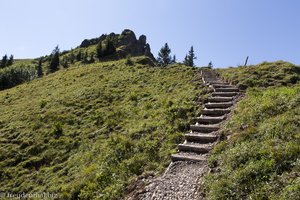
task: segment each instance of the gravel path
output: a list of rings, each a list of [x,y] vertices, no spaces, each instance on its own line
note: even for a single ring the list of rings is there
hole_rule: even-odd
[[[151,180],[145,181],[146,185],[143,190],[128,199],[135,200],[188,200],[198,200],[203,198],[199,190],[201,178],[204,173],[207,169],[207,164],[203,162],[202,163],[184,162],[180,161],[171,164],[165,173],[165,174],[160,177]]]

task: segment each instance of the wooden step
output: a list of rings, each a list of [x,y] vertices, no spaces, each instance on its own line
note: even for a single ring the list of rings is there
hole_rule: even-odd
[[[231,110],[229,109],[224,108],[226,109],[224,109],[217,108],[213,109],[204,109],[202,110],[202,114],[210,116],[220,116],[224,115],[228,113],[230,113]]]
[[[202,78],[211,79],[220,79],[215,75],[206,75],[201,77],[204,77]]]
[[[208,102],[228,102],[233,100],[233,98],[231,97],[208,97]]]
[[[209,83],[209,85],[213,85],[211,84],[214,83],[218,81],[216,78],[216,80],[210,79],[205,79],[203,80],[207,83]]]
[[[191,153],[179,152],[181,153],[173,154],[172,153],[171,158],[173,162],[180,161],[187,161],[202,162],[206,162],[207,159],[206,156],[200,155],[195,153]]]
[[[207,103],[204,105],[207,109],[216,108],[228,108],[232,106],[233,106],[233,102],[222,102],[220,103]]]
[[[230,87],[228,88],[215,88],[215,92],[237,92],[240,90],[238,88],[234,87]]]
[[[213,97],[217,96],[224,97],[232,97],[237,95],[239,93],[235,92],[213,92],[212,95]]]
[[[211,143],[217,140],[218,136],[210,134],[193,133],[187,133],[189,134],[185,134],[185,138],[186,140],[191,142],[206,143]]]
[[[222,84],[213,84],[211,85],[215,88],[230,88],[234,86],[224,83]]]
[[[197,131],[203,133],[208,133],[213,132],[219,130],[219,126],[218,124],[210,125],[201,124],[197,124],[195,125],[190,125],[190,129],[193,131]]]
[[[216,81],[211,81],[210,83],[211,85],[218,84],[224,84],[224,82],[220,80]]]
[[[204,124],[215,124],[219,123],[227,118],[224,116],[219,117],[209,116],[199,116],[201,117],[197,117],[195,120],[196,122]]]
[[[195,143],[183,143],[185,144],[180,144],[178,145],[178,149],[181,151],[188,152],[192,152],[202,154],[207,153],[212,149],[212,145],[203,144]]]

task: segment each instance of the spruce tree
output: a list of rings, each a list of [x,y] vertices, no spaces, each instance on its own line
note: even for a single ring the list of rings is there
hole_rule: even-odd
[[[84,64],[88,64],[89,63],[88,59],[88,55],[87,50],[83,55],[82,63]]]
[[[8,57],[6,53],[2,58],[2,59],[0,63],[0,68],[3,68],[7,66]]]
[[[89,63],[94,63],[95,61],[94,57],[94,53],[91,53]]]
[[[164,66],[166,66],[171,63],[172,60],[170,55],[171,51],[171,50],[166,42],[165,44],[160,50],[158,54],[158,58],[157,58],[159,65]]]
[[[101,59],[103,57],[102,42],[101,40],[100,40],[97,45],[96,50],[96,55],[98,59]]]
[[[10,55],[9,59],[7,61],[6,66],[11,66],[13,64],[14,60],[14,56],[12,55]]]
[[[39,59],[38,64],[36,69],[37,71],[37,75],[39,78],[43,76],[42,63],[42,59]]]
[[[213,69],[213,64],[211,60],[210,62],[209,62],[207,67],[211,69],[212,67]]]
[[[189,63],[188,59],[188,55],[186,55],[183,62],[184,65],[188,65],[188,61]]]
[[[76,58],[76,60],[79,61],[81,61],[82,57],[82,51],[81,50],[77,53]]]
[[[183,62],[185,65],[193,67],[194,65],[194,59],[197,59],[194,53],[194,50],[192,45],[191,47]]]
[[[56,46],[51,55],[51,58],[49,68],[49,72],[52,73],[58,70],[59,64],[60,64],[59,55],[59,48],[60,47]]]
[[[175,64],[177,62],[176,55],[173,55],[173,57],[171,61],[171,64]]]
[[[73,52],[74,51],[72,51],[69,56],[68,59],[71,64],[73,64],[75,60],[75,56]]]
[[[68,60],[65,56],[60,63],[63,68],[68,68],[69,64],[68,65]]]
[[[116,51],[116,49],[113,42],[111,38],[107,38],[105,41],[105,48],[103,50],[103,56],[106,56],[114,54]]]

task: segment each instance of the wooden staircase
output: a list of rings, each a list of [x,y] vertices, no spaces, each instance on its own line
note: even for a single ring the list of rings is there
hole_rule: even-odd
[[[207,69],[201,72],[203,82],[213,89],[213,91],[208,99],[208,102],[204,104],[201,116],[195,119],[196,124],[190,125],[190,132],[185,134],[185,139],[184,143],[178,145],[178,153],[171,155],[172,162],[181,161],[206,161],[208,154],[213,147],[214,143],[218,140],[218,132],[221,126],[221,123],[225,120],[232,109],[236,99],[239,94],[239,89],[236,87],[225,82],[220,79],[214,70]]]

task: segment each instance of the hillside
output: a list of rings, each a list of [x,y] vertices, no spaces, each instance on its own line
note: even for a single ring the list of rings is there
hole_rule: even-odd
[[[282,61],[275,62],[264,62],[257,65],[246,66],[242,66],[235,68],[232,67],[224,69],[218,69],[223,79],[229,82],[238,86],[242,89],[245,89],[249,87],[265,87],[263,88],[274,86],[274,87],[279,86],[290,86],[295,84],[300,81],[300,66],[297,66],[291,63],[286,62]]]
[[[126,59],[117,61],[88,64],[76,64],[43,77],[7,90],[0,91],[1,112],[0,127],[0,191],[9,191],[15,193],[25,192],[29,193],[46,191],[54,194],[58,194],[60,199],[92,199],[101,196],[102,199],[114,199],[123,196],[127,187],[141,174],[145,175],[151,171],[158,173],[163,171],[170,161],[170,154],[175,152],[176,145],[181,139],[192,117],[199,112],[199,107],[195,101],[201,89],[198,84],[197,69],[175,64],[164,68],[152,67],[142,63],[148,58],[138,57],[132,59],[133,65],[129,66]]]
[[[222,134],[229,139],[219,143],[215,148],[210,158],[210,164],[213,169],[211,173],[205,177],[205,185],[208,199],[299,199],[300,193],[300,122],[300,87],[299,82],[300,72],[299,67],[289,63],[280,61],[273,63],[263,63],[256,66],[243,67],[223,69],[218,70],[220,74],[223,78],[244,88],[248,88],[244,99],[239,102],[232,117],[225,125]]]
[[[124,29],[121,34],[109,33],[111,34],[103,34],[99,37],[91,39],[84,39],[79,46],[74,49],[61,51],[58,46],[48,55],[33,59],[16,59],[12,61],[13,65],[4,65],[5,67],[0,67],[0,90],[8,89],[25,82],[33,80],[39,77],[37,70],[40,60],[42,75],[45,75],[53,72],[49,68],[53,55],[57,49],[60,62],[58,68],[55,71],[60,69],[67,68],[81,64],[89,64],[97,62],[113,61],[126,58],[130,59],[132,57],[145,56],[149,58],[141,60],[144,64],[148,64],[154,66],[156,65],[156,61],[151,51],[150,46],[147,42],[146,36],[142,35],[137,38],[134,32],[128,29]]]

